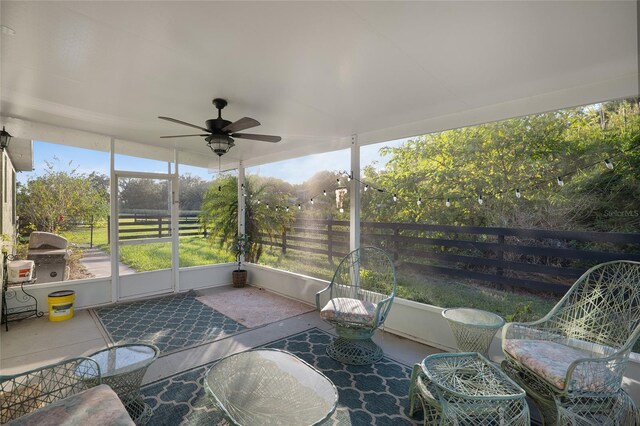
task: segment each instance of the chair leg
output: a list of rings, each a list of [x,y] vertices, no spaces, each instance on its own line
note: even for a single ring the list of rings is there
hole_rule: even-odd
[[[333,359],[339,362],[352,365],[366,365],[374,363],[380,360],[383,355],[382,349],[369,338],[365,339],[351,339],[343,337],[336,337],[327,347],[327,354]]]
[[[503,360],[500,366],[502,370],[512,379],[525,390],[526,394],[535,404],[540,412],[545,426],[552,426],[557,424],[557,420],[558,414],[554,396],[543,388],[537,389],[531,385],[538,382],[535,377],[530,376],[529,373],[515,365],[507,360]]]

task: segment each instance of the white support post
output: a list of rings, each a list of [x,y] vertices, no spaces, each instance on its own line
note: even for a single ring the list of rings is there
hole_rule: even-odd
[[[350,226],[349,230],[350,240],[350,250],[352,251],[360,248],[360,163],[360,149],[356,133],[351,138],[351,182],[350,189],[351,193],[350,200]]]
[[[172,194],[170,194],[171,200],[170,209],[171,207],[172,244],[172,268],[174,292],[176,293],[180,292],[179,272],[179,206],[180,194],[179,171],[179,153],[177,149],[174,149],[174,175],[171,181]]]
[[[111,262],[112,302],[117,302],[119,290],[119,264],[118,225],[118,211],[117,207],[118,199],[118,184],[115,169],[115,140],[112,136],[110,140],[110,206],[109,229],[109,235],[111,254],[110,258]]]
[[[247,189],[245,183],[245,169],[241,160],[238,165],[238,185],[237,189],[238,197],[238,235],[245,235],[245,200],[244,193]],[[244,256],[241,256],[240,260],[244,263]]]

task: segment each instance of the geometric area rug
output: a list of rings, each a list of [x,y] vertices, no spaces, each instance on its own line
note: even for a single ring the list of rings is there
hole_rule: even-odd
[[[147,343],[156,345],[160,350],[162,356],[191,347],[203,344],[226,337],[248,328],[196,299],[196,293],[192,291],[182,293],[140,301],[116,304],[96,309],[95,312],[114,343],[118,344],[129,343]]]
[[[294,354],[316,368],[328,377],[337,388],[339,397],[336,412],[322,425],[415,425],[422,424],[421,412],[413,418],[408,416],[409,403],[408,396],[411,368],[385,357],[373,365],[359,366],[350,366],[335,361],[326,355],[326,347],[334,337],[328,333],[316,328],[311,329],[267,344],[262,347],[281,349]],[[148,425],[188,425],[193,426],[226,424],[222,415],[203,387],[205,373],[213,363],[209,363],[144,386],[141,391],[144,401],[151,406],[153,413]]]

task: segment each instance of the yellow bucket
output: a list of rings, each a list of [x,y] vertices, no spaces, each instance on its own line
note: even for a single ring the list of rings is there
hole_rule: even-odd
[[[73,309],[75,298],[75,292],[71,290],[64,290],[51,293],[48,295],[49,321],[54,322],[67,320],[73,317]]]

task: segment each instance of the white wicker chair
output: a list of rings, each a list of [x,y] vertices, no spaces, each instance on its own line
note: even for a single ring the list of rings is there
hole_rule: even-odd
[[[395,270],[392,260],[384,251],[375,247],[363,247],[349,253],[340,263],[329,286],[316,294],[316,304],[320,312],[321,318],[335,326],[338,337],[327,347],[327,354],[334,359],[347,364],[364,365],[376,362],[383,356],[382,350],[371,339],[376,329],[382,325],[386,319],[397,290]]]
[[[555,424],[558,415],[557,407],[567,405],[567,401],[580,400],[582,408],[591,398],[594,402],[594,409],[608,405],[602,403],[603,399],[617,397],[630,354],[640,334],[640,262],[624,261],[612,261],[595,266],[584,273],[550,312],[543,319],[528,323],[508,323],[503,330],[502,348],[506,358],[501,367],[526,390],[528,394],[541,408],[546,424]]]

